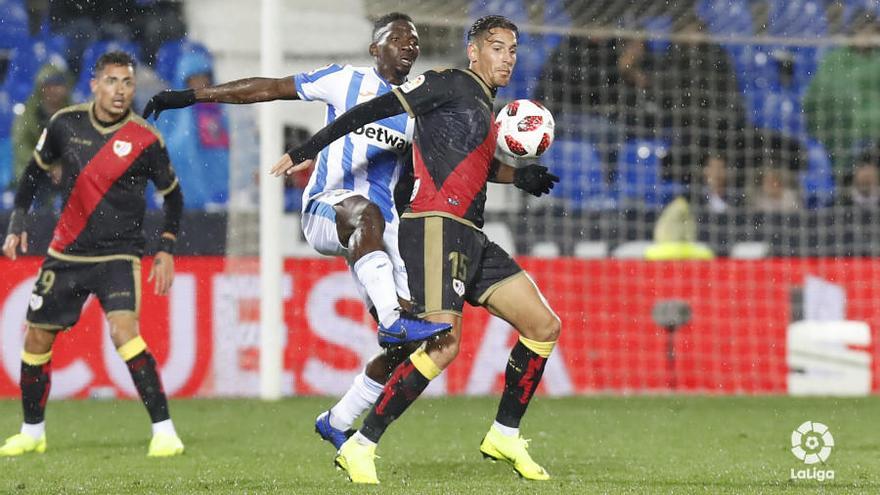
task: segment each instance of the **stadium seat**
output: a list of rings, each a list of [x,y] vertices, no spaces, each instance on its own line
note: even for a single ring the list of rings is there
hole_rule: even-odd
[[[575,244],[573,253],[575,257],[585,259],[598,259],[607,257],[609,253],[609,247],[607,243],[603,241],[580,241]]]
[[[556,258],[560,256],[561,252],[559,245],[555,242],[551,241],[541,241],[532,245],[530,251],[530,255],[534,257],[545,258]]]
[[[766,257],[769,255],[770,247],[766,242],[746,241],[734,244],[731,248],[729,255],[730,258],[739,259],[758,259]]]
[[[210,58],[212,57],[207,47],[198,42],[184,38],[177,40],[173,40],[163,43],[156,54],[156,61],[155,68],[158,75],[168,84],[172,84],[175,78],[177,63],[181,55],[186,52],[198,52],[203,54]]]
[[[12,109],[12,103],[7,92],[0,91],[0,194],[3,191],[13,178],[13,158],[11,136],[11,128],[14,115]]]
[[[515,255],[517,251],[513,235],[509,226],[503,222],[486,222],[482,229],[488,239],[501,247],[511,255]]]
[[[557,139],[542,158],[542,162],[554,173],[560,177],[560,181],[552,191],[551,196],[564,201],[566,206],[574,209],[593,210],[611,209],[617,206],[611,190],[605,178],[604,166],[596,149],[591,143],[584,141]]]
[[[809,208],[815,208],[829,205],[833,200],[835,189],[833,166],[828,152],[822,144],[812,139],[807,139],[805,144],[807,151],[807,161],[808,167],[806,171],[800,173],[800,182],[805,204]]]
[[[663,180],[661,176],[661,169],[663,158],[668,154],[669,144],[663,141],[637,139],[625,143],[618,161],[617,188],[619,192],[621,201],[631,201],[640,202],[648,207],[655,208],[662,207],[673,197],[684,192],[683,186],[675,182]]]
[[[11,102],[16,103],[25,102],[34,90],[34,79],[42,66],[50,63],[59,68],[67,70],[67,63],[63,55],[57,51],[48,43],[44,41],[36,41],[27,45],[19,47],[13,54],[6,77],[2,85],[2,91],[6,92]]]
[[[622,259],[644,259],[646,250],[654,243],[652,241],[642,240],[640,241],[630,241],[622,243],[613,249],[612,253],[612,257]]]
[[[698,14],[713,35],[720,37],[725,37],[741,35],[748,36],[754,34],[754,29],[749,0],[700,0],[696,8]]]
[[[828,30],[828,24],[825,11],[826,9],[825,2],[818,0],[769,0],[769,6],[767,30],[768,34],[774,36],[803,38],[808,37],[820,37],[826,34]]]
[[[133,42],[128,41],[106,40],[101,40],[90,44],[84,51],[81,61],[81,66],[78,80],[74,88],[72,97],[75,102],[83,102],[90,98],[91,92],[89,82],[92,76],[92,68],[102,54],[111,51],[122,51],[128,53],[136,59],[139,59],[139,50],[137,45]]]
[[[0,49],[14,49],[29,41],[28,15],[23,0],[0,0]]]

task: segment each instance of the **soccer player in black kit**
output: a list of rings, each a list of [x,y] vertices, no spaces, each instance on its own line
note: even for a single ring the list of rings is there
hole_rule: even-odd
[[[479,447],[485,457],[511,463],[518,474],[529,480],[549,480],[549,474],[528,455],[527,441],[519,435],[519,424],[540,381],[547,360],[559,336],[561,323],[533,281],[502,248],[489,240],[481,230],[487,181],[510,183],[536,196],[549,192],[558,179],[538,164],[515,169],[494,159],[497,133],[492,109],[496,88],[508,85],[516,59],[517,27],[502,16],[487,16],[477,20],[468,32],[467,54],[470,62],[468,70],[429,71],[385,95],[352,108],[301,146],[288,152],[271,170],[277,175],[305,168],[325,145],[361,125],[406,111],[416,119],[413,155],[415,182],[411,204],[401,220],[400,249],[409,274],[409,283],[414,303],[426,319],[453,324],[453,331],[428,342],[397,367],[358,432],[341,446],[336,462],[355,483],[378,483],[374,462],[376,445],[386,429],[454,359],[459,350],[463,301],[484,307],[516,328],[520,336],[508,359],[504,389],[495,420]]]
[[[94,101],[61,109],[52,117],[19,184],[3,250],[5,255],[15,260],[18,248],[27,253],[26,217],[41,175],[57,168],[61,170],[65,202],[29,301],[20,380],[24,418],[20,433],[9,437],[0,449],[0,456],[18,456],[29,452],[42,453],[46,451],[45,410],[51,382],[52,347],[58,333],[75,325],[88,295],[95,293],[106,315],[114,345],[130,371],[133,381],[152,421],[152,437],[147,456],[160,457],[180,455],[185,449],[172,424],[156,361],[138,331],[141,289],[141,260],[145,243],[142,226],[146,205],[145,190],[148,179],[164,197],[165,220],[149,279],[155,281],[155,293],[167,296],[174,277],[173,253],[184,199],[160,134],[130,109],[135,92],[134,59],[122,52],[109,52],[97,59],[91,84]]]

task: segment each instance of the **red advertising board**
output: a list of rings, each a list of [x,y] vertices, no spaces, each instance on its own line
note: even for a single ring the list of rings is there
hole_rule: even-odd
[[[785,393],[787,380],[786,329],[803,307],[797,300],[807,277],[815,277],[842,293],[846,319],[867,322],[872,334],[871,345],[862,351],[872,355],[872,391],[878,391],[878,351],[876,330],[880,325],[880,261],[869,259],[776,259],[752,261],[668,262],[520,258],[563,321],[562,337],[542,381],[542,392],[557,395],[588,393],[653,393],[673,390],[691,393]],[[144,283],[141,324],[145,339],[161,365],[166,390],[173,396],[245,396],[258,394],[259,290],[256,261],[216,257],[177,257],[175,282],[171,297],[154,296],[151,284]],[[283,283],[285,335],[283,387],[286,394],[341,394],[369,357],[377,351],[374,327],[366,315],[346,265],[337,259],[288,259]],[[77,326],[59,336],[53,355],[53,397],[130,396],[134,393],[128,373],[113,350],[98,302],[90,299]],[[483,394],[499,392],[507,355],[516,335],[506,323],[475,307],[465,310],[462,350],[456,362],[428,388],[432,394]],[[17,261],[0,261],[0,397],[16,397],[22,334],[27,303],[40,258],[24,258]],[[673,298],[691,306],[693,318],[673,334],[674,357],[668,354],[668,331],[654,323],[650,313],[657,302]],[[146,259],[143,269],[146,276],[152,263]]]

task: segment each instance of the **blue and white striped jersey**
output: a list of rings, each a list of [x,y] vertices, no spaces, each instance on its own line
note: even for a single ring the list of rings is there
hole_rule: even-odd
[[[381,209],[388,223],[397,217],[393,202],[393,191],[400,175],[400,164],[411,151],[414,121],[404,113],[369,124],[333,142],[318,155],[315,168],[303,195],[303,209],[307,204],[309,198],[324,191],[339,189],[349,189],[364,195]],[[308,72],[293,76],[299,98],[305,101],[321,101],[327,104],[326,125],[354,106],[391,91],[395,86],[384,80],[374,68],[346,66],[333,64]]]

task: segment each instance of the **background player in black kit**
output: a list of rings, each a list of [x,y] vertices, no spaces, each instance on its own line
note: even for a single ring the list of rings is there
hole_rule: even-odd
[[[508,360],[504,390],[495,420],[479,448],[485,457],[510,462],[523,478],[546,481],[550,475],[528,455],[527,442],[519,434],[519,423],[539,383],[548,358],[559,336],[561,323],[533,281],[502,248],[487,239],[481,229],[487,181],[511,183],[537,196],[549,191],[558,179],[538,165],[514,169],[494,159],[497,132],[492,107],[496,89],[508,84],[516,59],[517,27],[502,16],[488,16],[477,20],[468,33],[469,70],[429,71],[388,94],[353,108],[302,146],[289,152],[271,169],[276,175],[310,166],[315,155],[327,144],[361,125],[405,111],[417,119],[413,149],[415,183],[412,203],[401,219],[400,249],[407,267],[413,299],[428,320],[452,323],[453,331],[427,343],[398,366],[358,432],[341,447],[336,461],[355,483],[378,483],[374,461],[376,445],[385,430],[453,360],[459,351],[462,303],[478,304],[510,323],[521,335]]]
[[[156,362],[138,331],[141,283],[140,261],[145,243],[142,230],[147,180],[151,180],[164,198],[165,222],[149,279],[155,281],[155,293],[166,296],[174,278],[173,251],[183,206],[183,197],[160,134],[130,109],[135,92],[134,60],[123,52],[112,52],[102,55],[95,64],[91,88],[95,101],[62,109],[52,117],[16,190],[15,207],[3,248],[4,254],[14,260],[19,246],[24,254],[27,250],[25,219],[41,175],[56,167],[61,168],[65,202],[46,257],[39,272],[29,303],[20,378],[24,419],[20,433],[8,438],[0,450],[0,456],[15,456],[30,452],[43,453],[47,447],[44,415],[50,387],[52,347],[58,332],[75,325],[88,294],[96,294],[109,322],[112,341],[128,367],[139,394],[151,418],[153,435],[147,455],[161,457],[182,454],[184,447],[171,421]]]

